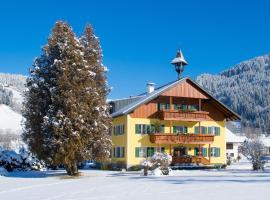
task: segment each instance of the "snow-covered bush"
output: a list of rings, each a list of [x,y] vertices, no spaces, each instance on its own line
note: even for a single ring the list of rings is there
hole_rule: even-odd
[[[169,167],[172,161],[172,159],[171,155],[164,153],[156,152],[151,158],[146,160],[142,162],[142,164],[144,171],[144,175],[147,176],[149,168],[151,168],[155,171],[158,168],[162,173],[162,175],[169,175],[170,171],[170,169]]]
[[[251,161],[253,168],[253,170],[259,170],[264,168],[264,164],[265,164],[262,158],[264,151],[264,146],[262,142],[258,139],[252,139],[250,140],[246,140],[243,144],[239,146],[239,152],[243,155],[249,160]]]
[[[14,170],[24,171],[37,170],[44,168],[44,163],[35,158],[32,154],[23,148],[24,149],[21,149],[19,153],[14,152],[16,151],[6,150],[1,150],[0,153],[0,167],[6,168],[5,169],[9,172],[10,172]]]

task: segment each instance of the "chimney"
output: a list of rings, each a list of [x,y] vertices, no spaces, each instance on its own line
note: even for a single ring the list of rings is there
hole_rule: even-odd
[[[147,92],[148,94],[153,92],[155,89],[155,83],[147,83]]]

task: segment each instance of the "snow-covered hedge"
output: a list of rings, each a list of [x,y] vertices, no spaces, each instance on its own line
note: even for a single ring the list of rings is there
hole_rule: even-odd
[[[39,170],[45,167],[44,163],[40,161],[31,154],[31,153],[24,149],[21,149],[19,153],[14,152],[16,151],[6,150],[0,150],[0,168],[4,168],[9,172],[16,170],[21,171]]]
[[[148,175],[148,171],[151,167],[153,170],[153,175],[169,175],[169,174],[171,170],[169,167],[172,161],[172,156],[168,154],[164,153],[156,152],[151,158],[146,160],[142,162],[142,164],[144,171],[144,175],[146,176]]]

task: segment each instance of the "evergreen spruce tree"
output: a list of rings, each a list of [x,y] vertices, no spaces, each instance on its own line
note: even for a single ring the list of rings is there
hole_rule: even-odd
[[[96,51],[94,47],[86,45],[77,39],[71,28],[67,23],[57,22],[48,40],[48,44],[43,49],[43,54],[35,60],[34,67],[31,71],[31,75],[27,80],[27,88],[24,115],[26,121],[23,136],[24,140],[29,146],[30,150],[40,158],[53,165],[63,164],[66,168],[68,175],[76,175],[78,172],[77,163],[87,159],[102,160],[108,158],[111,143],[109,135],[110,119],[106,102],[107,88],[105,84],[106,78],[103,71],[96,67],[102,67],[101,60],[101,56],[89,54],[87,53],[91,51]],[[97,73],[104,79],[97,78]],[[100,51],[99,44],[96,48]],[[95,72],[95,70],[100,71],[100,74]]]

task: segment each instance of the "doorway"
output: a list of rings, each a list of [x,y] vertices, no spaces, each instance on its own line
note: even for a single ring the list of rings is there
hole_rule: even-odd
[[[187,155],[187,148],[185,147],[174,147],[174,156],[177,157],[181,157]]]

